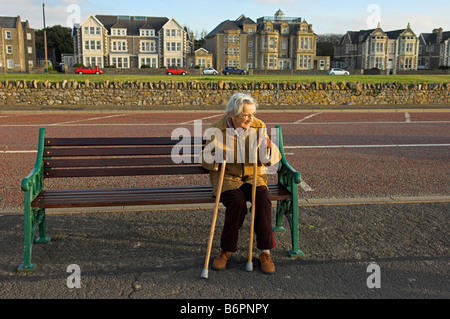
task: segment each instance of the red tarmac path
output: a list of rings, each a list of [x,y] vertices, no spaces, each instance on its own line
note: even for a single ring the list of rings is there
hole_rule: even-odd
[[[305,183],[299,192],[300,198],[312,203],[316,199],[333,199],[344,202],[353,198],[440,198],[447,201],[450,197],[450,110],[427,111],[421,110],[336,112],[324,110],[307,112],[290,111],[282,112],[260,111],[258,115],[270,128],[278,124],[282,125],[286,155],[290,164],[300,172]],[[42,113],[36,112],[0,113],[0,212],[18,212],[22,210],[23,195],[20,189],[21,179],[27,175],[34,166],[39,127],[47,127],[47,136],[168,136],[177,128],[184,127],[193,132],[194,120],[200,120],[204,130],[222,115],[221,111],[178,112],[168,111],[140,113],[130,112],[92,113],[76,112]],[[181,182],[170,178],[137,177],[128,179],[122,178],[97,178],[79,185],[77,181],[60,180],[51,181],[48,187],[98,187],[163,185]],[[181,183],[209,183],[206,175],[182,178]]]

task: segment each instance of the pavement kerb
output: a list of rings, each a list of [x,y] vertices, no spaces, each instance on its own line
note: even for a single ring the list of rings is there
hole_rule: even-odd
[[[382,204],[401,204],[443,202],[450,202],[450,195],[444,195],[442,196],[418,196],[414,197],[398,196],[378,197],[356,198],[317,198],[299,199],[299,207],[314,206],[348,206],[353,205]],[[198,209],[213,209],[214,203],[209,204],[193,204],[173,205],[129,206],[125,206],[74,208],[50,209],[45,210],[47,215],[81,214],[90,213],[121,213],[144,212],[178,211]],[[19,208],[0,211],[0,216],[13,215],[19,215],[23,214],[23,210]],[[273,207],[276,207],[276,202],[273,202]],[[221,204],[220,208],[224,208]]]

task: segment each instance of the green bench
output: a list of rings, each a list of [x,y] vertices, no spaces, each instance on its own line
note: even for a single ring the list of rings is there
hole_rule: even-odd
[[[214,203],[211,185],[110,189],[83,189],[71,190],[45,189],[45,181],[50,178],[80,178],[118,176],[171,175],[209,174],[199,163],[174,164],[171,157],[172,148],[181,142],[167,137],[134,137],[56,138],[45,138],[45,128],[40,128],[39,133],[38,151],[34,169],[22,181],[21,187],[24,192],[24,262],[19,266],[18,271],[30,271],[36,268],[31,261],[33,243],[48,243],[51,238],[47,237],[45,210],[51,208],[68,208],[155,205]],[[273,231],[284,231],[282,224],[284,215],[288,220],[292,236],[292,249],[288,252],[290,256],[300,256],[304,254],[299,248],[298,225],[298,185],[301,179],[300,173],[294,170],[288,163],[284,155],[281,128],[277,125],[279,144],[282,158],[279,164],[277,182],[269,185],[271,201],[277,201],[276,224]],[[202,149],[205,141],[199,138],[201,144],[191,149]],[[195,138],[190,138],[191,147],[198,142]],[[34,239],[36,231],[39,235]]]

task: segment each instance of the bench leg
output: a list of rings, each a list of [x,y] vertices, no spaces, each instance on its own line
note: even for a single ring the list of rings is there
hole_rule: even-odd
[[[35,243],[48,243],[51,241],[51,237],[47,237],[46,234],[46,228],[45,213],[45,209],[41,209],[39,210],[38,211],[38,215],[37,220],[39,231],[39,236],[40,237],[36,238]]]
[[[32,248],[34,233],[33,229],[34,213],[30,206],[25,206],[24,217],[24,263],[20,265],[17,270],[20,272],[24,272],[33,271],[35,268],[37,266],[31,263]]]
[[[278,232],[285,231],[285,229],[282,225],[283,216],[285,216],[289,223],[291,232],[292,250],[289,250],[288,253],[291,257],[299,257],[305,255],[299,248],[299,233],[298,210],[298,202],[293,199],[287,199],[282,201],[278,201],[277,204],[276,225],[273,229],[274,232]]]
[[[37,228],[39,229],[39,235],[34,242],[37,243],[46,243],[50,242],[51,238],[46,236],[45,209],[41,209],[34,211],[30,206],[25,207],[24,222],[24,263],[18,266],[18,272],[24,272],[33,271],[36,267],[36,265],[31,263],[32,251],[33,239]]]

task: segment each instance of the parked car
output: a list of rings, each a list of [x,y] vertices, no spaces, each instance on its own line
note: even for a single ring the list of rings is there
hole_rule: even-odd
[[[348,71],[344,70],[341,68],[333,68],[328,71],[329,76],[330,75],[350,75],[350,73]]]
[[[166,74],[169,75],[186,75],[189,73],[185,70],[181,69],[180,68],[175,66],[171,66],[166,69]]]
[[[93,67],[87,66],[89,67],[84,66],[83,67],[77,68],[75,71],[75,73],[80,74],[101,74],[104,72],[100,70],[98,66]]]
[[[213,68],[206,68],[203,70],[203,74],[206,75],[218,75],[218,72]]]
[[[222,72],[225,75],[233,74],[237,74],[242,75],[247,74],[247,72],[248,71],[244,70],[234,67],[225,67]]]

